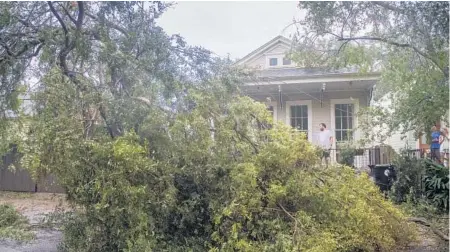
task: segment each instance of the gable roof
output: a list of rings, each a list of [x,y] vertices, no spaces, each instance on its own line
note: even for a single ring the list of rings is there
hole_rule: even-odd
[[[289,47],[292,45],[292,41],[283,36],[279,35],[263,45],[256,49],[239,60],[234,64],[239,65],[249,61],[255,57],[260,55],[261,54],[265,51],[278,44],[281,44]]]

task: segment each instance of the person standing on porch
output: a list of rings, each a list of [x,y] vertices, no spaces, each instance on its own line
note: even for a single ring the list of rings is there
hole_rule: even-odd
[[[322,150],[321,162],[325,159],[326,168],[327,166],[328,168],[328,163],[330,158],[330,154],[333,142],[333,138],[331,134],[331,131],[326,128],[326,124],[324,123],[320,123],[319,126],[320,130],[319,135],[319,146]]]
[[[441,163],[440,152],[440,148],[442,141],[443,143],[443,138],[442,134],[439,130],[438,131],[436,126],[433,126],[431,130],[432,131],[431,136],[431,146],[430,144],[431,159],[434,161],[438,161],[436,162]]]

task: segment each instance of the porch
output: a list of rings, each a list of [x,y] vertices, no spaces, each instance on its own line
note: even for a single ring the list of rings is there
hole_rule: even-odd
[[[330,150],[330,164],[345,164],[349,166],[352,166],[360,170],[363,169],[368,169],[369,165],[390,164],[394,162],[396,157],[400,153],[396,153],[390,146],[375,146],[377,147],[363,148],[357,149],[353,156],[345,155],[341,154],[347,150],[343,149],[338,149],[340,148]],[[420,159],[431,159],[430,149],[410,149],[405,151],[405,155],[411,158]],[[444,166],[449,168],[449,149],[444,149]]]
[[[273,115],[275,121],[283,122],[302,132],[306,133],[310,142],[316,143],[318,136],[320,123],[326,124],[328,129],[332,132],[335,142],[332,146],[336,146],[336,142],[360,139],[360,133],[358,130],[358,121],[357,114],[360,108],[369,106],[371,101],[372,89],[377,79],[377,75],[371,76],[361,76],[353,74],[330,74],[326,75],[305,76],[301,79],[297,78],[270,78],[266,76],[259,78],[255,81],[247,83],[243,88],[245,93],[250,97],[257,101],[265,103]]]

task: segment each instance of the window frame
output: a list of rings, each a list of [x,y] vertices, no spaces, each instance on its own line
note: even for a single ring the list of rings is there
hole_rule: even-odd
[[[278,61],[278,57],[268,57],[269,61],[268,64],[269,62],[269,67],[275,67],[279,66]],[[274,61],[275,59],[275,65],[273,65],[271,64],[273,59]]]
[[[352,132],[353,130],[352,139],[349,141],[356,141],[360,139],[359,137],[358,122],[358,118],[357,114],[359,110],[359,99],[357,98],[350,99],[330,99],[330,110],[331,118],[330,118],[332,123],[331,128],[332,132],[334,132],[333,143],[334,141],[333,146],[336,146],[337,142],[336,127],[335,105],[348,104],[352,104],[353,106],[353,117],[352,119],[353,123]],[[344,142],[346,141],[342,141],[340,142]]]
[[[313,117],[312,106],[312,100],[299,100],[297,101],[286,101],[286,124],[290,126],[291,126],[291,106],[302,105],[306,105],[307,107],[308,115],[307,120],[308,118],[308,141],[311,142],[312,142],[312,121]]]
[[[291,59],[287,57],[283,57],[282,60],[282,65],[284,66],[288,66],[292,65],[292,60]],[[289,64],[285,64],[285,60],[288,60],[289,62]]]

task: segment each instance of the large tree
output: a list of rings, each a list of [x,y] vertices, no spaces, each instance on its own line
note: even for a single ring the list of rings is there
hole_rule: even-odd
[[[316,169],[317,151],[299,134],[286,125],[274,124],[265,106],[239,94],[240,73],[230,69],[228,60],[213,59],[207,50],[187,46],[179,36],[168,36],[154,21],[167,6],[160,3],[118,2],[2,2],[1,52],[2,88],[7,99],[14,101],[21,85],[28,86],[27,77],[32,77],[36,84],[30,97],[34,113],[19,116],[18,120],[6,122],[18,127],[1,135],[0,143],[18,143],[22,165],[38,176],[51,172],[65,189],[69,200],[81,210],[68,219],[62,248],[67,251],[317,251],[394,249],[398,245],[409,241],[412,233],[401,212],[383,198],[366,176],[356,176],[350,167],[324,171]],[[13,102],[4,109],[17,108]]]
[[[411,2],[407,1],[389,2],[369,2],[365,1],[337,2],[311,2],[301,1],[298,7],[306,13],[305,18],[296,22],[298,29],[296,36],[298,46],[294,56],[299,63],[308,66],[326,66],[335,68],[356,67],[360,72],[375,71],[381,72],[381,78],[376,87],[374,95],[375,101],[383,98],[391,101],[391,108],[376,105],[369,109],[362,111],[367,118],[362,125],[365,132],[373,132],[371,129],[377,126],[381,129],[387,129],[387,135],[400,129],[403,133],[412,130],[417,132],[428,131],[431,126],[441,119],[447,120],[449,101],[448,74],[449,2]]]
[[[130,128],[137,130],[138,124],[126,122],[130,117],[139,122],[140,118],[133,114],[137,103],[158,107],[164,110],[173,111],[175,105],[169,101],[176,101],[181,105],[186,88],[220,70],[220,63],[211,57],[207,50],[188,46],[179,35],[169,36],[154,22],[170,5],[157,2],[3,2],[0,5],[1,14],[0,25],[0,86],[1,112],[0,119],[3,126],[3,143],[7,143],[6,138],[11,138],[11,134],[5,132],[9,129],[13,129],[7,111],[19,112],[18,95],[25,90],[30,91],[27,98],[35,100],[32,106],[46,104],[46,99],[33,97],[36,91],[51,92],[49,86],[54,85],[56,90],[65,88],[73,91],[65,98],[75,107],[71,110],[84,125],[84,139],[92,138],[94,121],[104,125],[110,137],[114,138]]]

